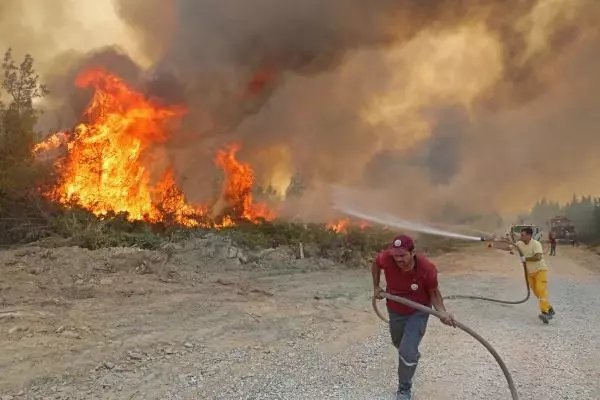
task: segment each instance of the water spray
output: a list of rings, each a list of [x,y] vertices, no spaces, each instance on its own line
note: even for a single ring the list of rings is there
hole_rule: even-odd
[[[347,189],[342,187],[335,187],[333,207],[338,210],[348,215],[383,225],[427,234],[471,241],[487,241],[487,237],[476,236],[457,233],[444,230],[399,218],[386,213],[365,213],[350,204],[346,201],[342,200],[342,197],[348,197],[353,194]]]
[[[382,214],[376,215],[370,214],[366,214],[347,206],[339,206],[334,207],[348,215],[349,215],[380,224],[427,234],[471,241],[485,241],[490,240],[485,237],[468,235],[442,230],[421,224],[397,218],[388,214]]]
[[[507,244],[517,250],[522,259],[523,255],[522,251],[512,241],[491,235],[485,236],[473,236],[442,230],[425,225],[401,219],[385,213],[377,215],[363,213],[348,206],[338,205],[336,209],[350,215],[384,225],[400,228],[432,235],[472,241],[493,242],[498,242]],[[449,300],[466,299],[477,300],[510,305],[516,305],[525,303],[530,297],[531,292],[527,275],[526,262],[522,262],[526,286],[526,294],[524,298],[516,301],[502,300],[479,296],[465,295],[452,295],[443,298]]]

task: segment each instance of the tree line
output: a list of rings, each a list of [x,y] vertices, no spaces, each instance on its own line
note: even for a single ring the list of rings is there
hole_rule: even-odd
[[[570,220],[576,229],[578,241],[594,243],[600,243],[600,199],[589,196],[585,196],[579,197],[574,195],[571,201],[565,204],[559,204],[558,202],[550,201],[544,198],[538,201],[533,207],[528,215],[521,217],[537,225],[547,228],[549,220],[556,216],[565,216]]]

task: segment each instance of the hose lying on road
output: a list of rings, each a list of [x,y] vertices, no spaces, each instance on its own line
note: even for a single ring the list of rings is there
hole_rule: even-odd
[[[510,305],[515,305],[522,304],[528,301],[530,297],[531,291],[529,283],[527,270],[525,261],[520,264],[522,264],[524,275],[526,287],[526,296],[522,300],[514,301],[502,300],[489,298],[485,297],[466,295],[451,295],[443,298],[446,300],[466,299],[487,301],[490,302],[505,304]],[[513,242],[506,240],[494,240],[496,241],[508,244],[516,249],[521,257],[524,255],[521,249]]]
[[[511,396],[513,400],[518,400],[518,395],[515,384],[505,363],[493,347],[484,338],[467,326],[460,322],[455,320],[456,327],[462,330],[480,342],[492,355],[500,367],[507,381],[510,390]],[[530,298],[530,287],[527,274],[526,263],[522,261],[526,285],[527,293],[524,299],[517,301],[509,301],[477,296],[459,295],[452,295],[443,299],[467,299],[480,300],[497,303],[514,305],[524,303]],[[381,295],[382,297],[429,314],[441,319],[442,315],[432,308],[416,303],[404,298],[396,296],[383,292]],[[388,323],[388,321],[379,310],[377,306],[377,299],[373,296],[372,303],[374,311],[381,320]],[[494,240],[505,243],[516,248],[522,260],[524,255],[521,249],[512,241],[504,240]]]
[[[462,330],[480,342],[492,355],[502,370],[508,383],[511,394],[513,400],[518,400],[518,394],[514,382],[506,365],[494,348],[483,338],[477,333],[467,326],[458,321],[455,320],[456,327]],[[381,296],[388,299],[429,314],[441,319],[443,315],[431,308],[398,296],[391,295],[387,293],[382,293]],[[377,299],[373,296],[373,308],[380,319],[387,323],[387,319],[383,316],[377,307]]]

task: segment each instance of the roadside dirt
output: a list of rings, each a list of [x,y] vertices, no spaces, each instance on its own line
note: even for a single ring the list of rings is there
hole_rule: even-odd
[[[371,284],[368,269],[349,269],[321,259],[298,260],[290,249],[267,250],[259,254],[245,254],[233,245],[216,238],[191,240],[161,252],[125,248],[90,251],[74,248],[47,249],[32,247],[0,252],[0,390],[3,399],[32,398],[78,399],[91,398],[217,398],[222,382],[249,379],[256,375],[274,354],[296,354],[305,343],[333,357],[381,332],[382,327],[370,309]],[[516,276],[516,289],[519,293],[519,269],[508,255],[480,245],[454,253],[448,253],[434,258],[440,270],[440,280],[450,280],[449,290],[464,292],[452,277],[477,276],[483,286],[498,277]],[[593,273],[572,260],[572,273],[582,276]],[[222,398],[251,398],[242,384],[237,396]],[[205,391],[181,394],[191,387]],[[487,295],[496,295],[492,286]]]

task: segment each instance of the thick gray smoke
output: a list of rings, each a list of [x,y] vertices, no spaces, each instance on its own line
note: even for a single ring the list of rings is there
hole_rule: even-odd
[[[597,134],[600,79],[597,73],[600,62],[600,3],[594,0],[469,1],[356,0],[115,0],[115,9],[151,66],[146,69],[137,66],[128,55],[116,48],[94,49],[52,69],[51,80],[55,87],[54,105],[58,103],[70,124],[85,105],[86,97],[71,86],[72,76],[86,65],[103,65],[125,77],[132,84],[171,103],[185,103],[189,109],[183,130],[174,134],[168,150],[185,192],[197,201],[211,195],[214,150],[231,140],[243,143],[241,157],[253,164],[260,184],[284,194],[293,177],[300,177],[308,187],[302,199],[287,198],[283,212],[311,219],[328,217],[326,186],[333,183],[354,187],[376,209],[385,209],[402,217],[437,215],[441,206],[451,203],[475,213],[497,212],[508,213],[528,207],[540,197],[569,200],[573,193],[597,194]]]
[[[586,155],[596,139],[590,134],[599,119],[584,111],[598,101],[579,92],[558,94],[566,82],[589,81],[595,85],[599,80],[588,66],[597,61],[587,54],[599,54],[600,46],[597,29],[600,5],[593,1],[431,1],[427,2],[339,0],[327,1],[234,0],[176,1],[164,16],[150,13],[146,2],[122,1],[121,15],[134,26],[150,53],[157,56],[156,71],[178,77],[191,110],[192,126],[201,126],[200,137],[219,134],[223,140],[242,138],[247,153],[265,182],[284,189],[292,174],[299,174],[320,192],[322,183],[339,183],[383,190],[384,196],[409,205],[404,212],[426,214],[441,201],[451,201],[479,212],[525,208],[540,195],[551,193],[559,198],[569,198],[573,192],[594,190],[581,180],[580,165],[594,155],[565,164],[565,140],[576,135],[582,147],[577,153]],[[387,93],[400,73],[414,80],[428,79],[418,73],[437,57],[448,57],[447,65],[434,65],[432,73],[443,75],[446,66],[451,72],[438,83],[451,88],[422,87],[402,79],[396,86],[398,102],[407,104],[394,115],[372,123],[364,115],[378,93]],[[458,62],[431,43],[462,30],[473,29],[454,50],[463,60]],[[191,155],[178,158],[182,167],[205,147],[201,139]],[[405,52],[398,62],[390,61],[385,55],[392,51]],[[429,58],[410,46],[431,46]],[[477,45],[477,32],[485,35],[490,41]],[[576,112],[567,102],[581,103]],[[496,52],[488,56],[487,49],[496,46]]]
[[[177,76],[192,108],[204,110],[192,125],[206,125],[209,118],[210,133],[232,133],[248,116],[260,111],[279,85],[283,85],[285,80],[335,71],[345,65],[360,51],[400,45],[426,29],[442,30],[458,26],[475,17],[503,42],[503,62],[507,76],[513,84],[510,92],[536,92],[539,84],[535,65],[546,53],[527,59],[521,56],[527,51],[527,45],[514,22],[531,11],[537,2],[515,0],[495,2],[475,0],[464,2],[441,0],[422,2],[406,0],[385,0],[374,2],[359,0],[287,0],[201,0],[146,1],[122,0],[116,3],[121,16],[134,28],[146,51],[157,60],[154,68],[155,74]],[[552,46],[559,46],[570,32],[569,25],[560,27],[547,40],[552,41]],[[386,74],[378,70],[379,54],[373,54],[371,60],[364,59],[366,69],[374,68],[371,73]],[[356,75],[355,87],[374,80]],[[380,85],[385,83],[380,79],[375,79]]]

